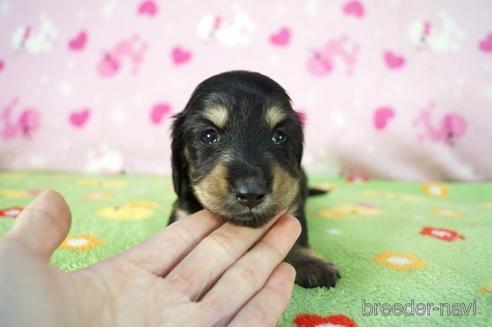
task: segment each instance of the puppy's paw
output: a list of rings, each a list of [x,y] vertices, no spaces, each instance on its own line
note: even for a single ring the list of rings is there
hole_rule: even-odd
[[[302,287],[307,288],[324,287],[328,288],[335,287],[337,280],[341,278],[341,277],[335,266],[316,255],[309,247],[303,246],[295,245],[286,257],[286,261],[292,265],[293,265],[296,270],[296,283]]]
[[[306,288],[325,287],[329,288],[331,287],[335,287],[337,280],[341,277],[335,266],[333,264],[326,262],[320,258],[313,257],[309,257],[298,263],[297,262],[295,267],[296,271],[296,283],[302,287]]]

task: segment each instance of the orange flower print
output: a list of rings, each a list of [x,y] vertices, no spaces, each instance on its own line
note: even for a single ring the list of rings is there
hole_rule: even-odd
[[[446,209],[439,208],[436,208],[432,209],[432,214],[445,217],[454,218],[459,218],[463,217],[464,214],[463,213],[459,211]]]
[[[446,198],[448,194],[448,190],[446,186],[442,184],[436,183],[424,183],[422,186],[422,190],[427,194],[432,197],[441,198]]]
[[[403,271],[411,271],[419,269],[422,269],[427,267],[426,263],[416,256],[412,254],[408,253],[399,253],[387,252],[383,252],[374,257],[373,261],[378,264],[383,265],[392,269]]]
[[[61,249],[66,249],[78,252],[83,252],[91,250],[97,246],[103,243],[103,241],[90,234],[84,234],[86,235],[75,236],[66,238],[60,246]]]

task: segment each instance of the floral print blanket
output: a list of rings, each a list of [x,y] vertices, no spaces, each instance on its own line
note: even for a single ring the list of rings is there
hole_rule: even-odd
[[[342,276],[335,289],[304,289],[296,286],[289,306],[279,322],[280,326],[303,326],[336,325],[344,326],[387,325],[433,326],[492,325],[492,183],[417,183],[375,180],[311,177],[311,185],[330,190],[326,195],[312,197],[308,200],[307,211],[310,240],[312,247],[318,254],[336,264]],[[63,242],[52,258],[54,264],[64,270],[75,270],[116,254],[142,241],[165,226],[174,196],[171,179],[167,177],[121,175],[117,176],[95,176],[32,172],[2,172],[0,176],[0,236],[11,227],[20,211],[44,188],[56,189],[66,198],[72,210],[73,222],[68,238]]]

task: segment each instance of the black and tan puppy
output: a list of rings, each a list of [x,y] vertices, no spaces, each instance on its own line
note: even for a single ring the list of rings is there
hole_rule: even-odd
[[[309,248],[304,206],[308,191],[306,178],[301,165],[303,150],[303,133],[299,118],[291,106],[290,98],[282,87],[271,79],[258,73],[243,71],[231,71],[208,78],[196,88],[184,110],[175,117],[172,135],[172,164],[174,188],[178,196],[171,215],[170,222],[205,208],[219,215],[225,220],[235,224],[253,227],[261,226],[281,211],[288,211],[299,219],[303,230],[296,244],[285,260],[292,264],[297,272],[296,282],[303,287],[333,287],[340,276],[334,266],[313,254]]]

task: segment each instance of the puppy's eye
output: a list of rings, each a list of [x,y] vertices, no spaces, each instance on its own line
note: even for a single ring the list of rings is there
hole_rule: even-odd
[[[218,141],[220,138],[219,134],[215,129],[211,128],[207,128],[207,129],[202,130],[199,137],[201,142],[205,144],[212,144]]]
[[[272,141],[273,143],[278,145],[286,143],[288,138],[286,134],[278,130],[275,130],[272,136]]]

